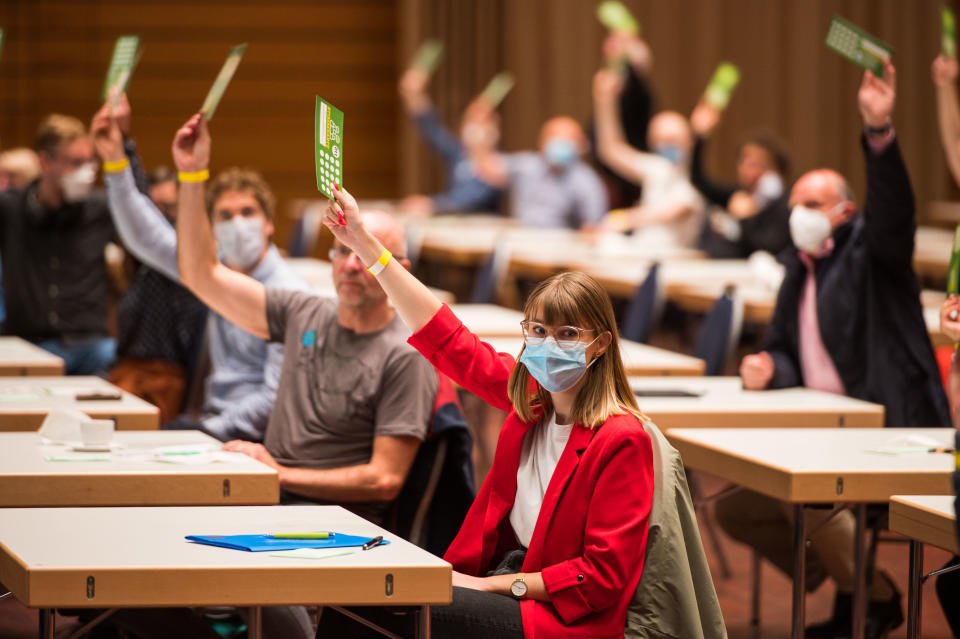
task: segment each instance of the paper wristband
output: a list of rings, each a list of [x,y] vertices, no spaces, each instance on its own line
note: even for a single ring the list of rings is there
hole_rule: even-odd
[[[124,171],[130,165],[128,157],[114,162],[107,161],[103,162],[103,171],[106,173],[116,173]]]
[[[391,252],[385,248],[383,252],[375,263],[368,267],[368,271],[375,276],[379,275],[385,268],[389,262],[392,256]]]
[[[209,170],[204,170],[193,172],[178,172],[178,178],[181,183],[197,183],[207,181],[209,178]]]

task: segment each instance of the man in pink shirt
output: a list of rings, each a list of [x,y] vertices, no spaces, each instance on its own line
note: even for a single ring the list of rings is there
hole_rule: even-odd
[[[802,386],[884,404],[886,425],[900,427],[949,426],[949,411],[925,325],[912,260],[916,227],[914,197],[891,121],[896,96],[894,67],[887,61],[882,79],[865,72],[857,97],[864,124],[862,143],[867,173],[867,194],[863,210],[858,212],[851,189],[841,174],[827,168],[808,172],[795,183],[790,195],[790,233],[794,245],[779,255],[787,269],[764,350],[744,358],[740,370],[744,388],[753,390]],[[850,603],[854,580],[854,518],[848,510],[828,521],[829,510],[812,510],[808,515],[811,535],[807,586],[813,590],[827,575],[837,583],[837,595],[833,619],[808,627],[806,637],[850,637],[851,628]],[[721,526],[735,538],[752,546],[786,572],[791,573],[791,515],[785,504],[745,490],[717,503],[717,516]],[[902,623],[901,596],[885,573],[873,571],[865,636],[878,638]]]

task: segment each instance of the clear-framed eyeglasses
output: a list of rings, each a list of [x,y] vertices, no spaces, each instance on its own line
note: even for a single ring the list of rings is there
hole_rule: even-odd
[[[520,322],[525,343],[532,346],[543,344],[548,337],[552,337],[561,349],[573,349],[581,340],[584,335],[594,333],[595,329],[582,328],[574,326],[561,326],[553,328],[532,320],[525,320]]]

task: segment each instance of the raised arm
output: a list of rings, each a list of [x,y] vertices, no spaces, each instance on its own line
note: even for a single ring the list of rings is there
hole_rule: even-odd
[[[91,124],[91,133],[97,153],[104,165],[104,178],[111,215],[123,243],[137,258],[174,281],[179,280],[176,251],[176,233],[150,199],[138,190],[132,169],[123,149],[123,139],[117,119],[106,104],[95,114]]]
[[[960,104],[957,91],[956,83],[958,72],[958,60],[940,55],[934,61],[932,65],[932,74],[936,90],[937,110],[941,141],[947,158],[948,165],[955,181],[960,185]]]
[[[254,335],[265,339],[269,338],[266,310],[266,295],[264,286],[253,278],[228,268],[217,259],[213,232],[205,207],[205,182],[208,177],[211,141],[206,122],[201,114],[196,114],[175,134],[172,150],[175,163],[180,173],[177,230],[179,267],[183,283],[212,309],[226,319]]]
[[[647,155],[630,146],[625,139],[620,120],[620,112],[618,99],[623,87],[623,80],[619,74],[609,69],[602,69],[595,74],[593,83],[597,153],[601,161],[626,179],[636,182],[642,182],[644,177],[642,168]]]
[[[711,203],[726,208],[737,187],[715,182],[706,174],[704,157],[706,141],[721,119],[721,111],[701,100],[690,116],[690,125],[695,137],[695,142],[691,158],[690,179],[694,187]]]

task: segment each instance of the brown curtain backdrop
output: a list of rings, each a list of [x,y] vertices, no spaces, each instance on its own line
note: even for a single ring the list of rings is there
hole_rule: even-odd
[[[128,90],[133,107],[133,132],[148,167],[171,163],[170,146],[175,129],[199,108],[231,45],[248,42],[248,51],[210,125],[214,141],[213,170],[239,165],[260,169],[280,199],[277,242],[286,241],[285,207],[296,197],[317,197],[313,154],[314,96],[320,95],[345,111],[346,152],[344,168],[346,188],[373,197],[388,197],[398,192],[397,165],[398,102],[396,88],[399,13],[396,1],[387,0],[1,0],[0,25],[6,32],[0,61],[0,146],[30,145],[41,116],[54,111],[75,115],[87,123],[96,109],[115,38],[123,34],[139,34],[145,52]]]
[[[709,148],[709,167],[720,177],[733,178],[735,149],[742,134],[757,126],[779,133],[791,150],[795,176],[812,168],[829,165],[847,175],[860,198],[863,194],[864,180],[858,138],[861,124],[855,98],[862,72],[823,45],[831,15],[837,13],[893,45],[898,76],[898,102],[894,120],[912,178],[922,217],[926,201],[955,197],[957,191],[948,174],[939,140],[930,65],[940,48],[939,0],[624,0],[639,21],[656,60],[652,80],[657,106],[690,113],[717,63],[726,59],[740,66],[743,79]],[[505,150],[532,149],[541,123],[554,114],[567,113],[586,123],[591,113],[591,75],[600,63],[604,29],[595,19],[595,0],[401,0],[401,52],[405,60],[425,37],[441,37],[447,45],[447,56],[433,82],[432,93],[443,119],[455,126],[464,106],[495,72],[504,69],[516,74],[517,86],[501,107]],[[404,124],[401,181],[408,190],[429,190],[439,185],[438,167],[418,144],[414,128]]]

